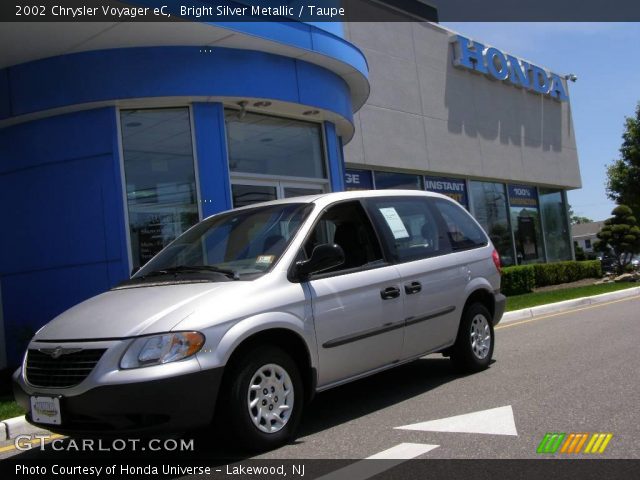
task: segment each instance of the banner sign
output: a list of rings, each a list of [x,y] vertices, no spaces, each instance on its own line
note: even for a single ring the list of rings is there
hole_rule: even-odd
[[[349,191],[358,190],[369,190],[373,189],[372,172],[368,170],[346,169],[344,176],[345,190]]]
[[[510,205],[513,207],[521,207],[538,208],[538,202],[536,188],[532,186],[522,185],[509,185],[508,188]]]
[[[444,177],[424,176],[425,188],[428,191],[439,193],[450,197],[458,202],[466,208],[468,205],[467,197],[466,182],[464,179]]]

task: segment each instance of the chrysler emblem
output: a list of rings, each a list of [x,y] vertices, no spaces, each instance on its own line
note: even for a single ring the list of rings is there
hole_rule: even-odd
[[[83,350],[80,348],[64,348],[60,346],[55,347],[57,348],[49,349],[47,348],[39,349],[40,352],[49,355],[54,359],[58,359],[63,355],[77,352]]]

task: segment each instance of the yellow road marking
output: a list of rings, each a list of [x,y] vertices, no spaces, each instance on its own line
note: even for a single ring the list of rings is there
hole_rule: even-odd
[[[22,441],[20,445],[28,445],[32,446],[40,444],[42,440],[39,438],[31,438],[33,439]],[[64,438],[64,435],[55,434],[48,436],[44,439],[44,443],[47,444],[54,440],[61,438]],[[18,449],[15,444],[7,446],[0,448],[0,453]]]
[[[572,309],[567,311],[544,315],[535,317],[525,320],[521,321],[511,322],[495,327],[495,330],[497,330],[515,326],[564,315],[577,312],[593,309],[618,303],[631,300],[636,300],[640,299],[640,296],[633,296],[625,298],[583,307]]]

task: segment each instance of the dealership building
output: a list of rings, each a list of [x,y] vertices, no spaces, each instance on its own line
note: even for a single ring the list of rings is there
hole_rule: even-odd
[[[450,195],[467,208],[489,233],[506,265],[571,259],[573,255],[567,216],[566,190],[581,187],[567,79],[540,66],[544,59],[522,59],[509,53],[509,45],[488,46],[430,22],[410,22],[329,24],[289,23],[51,23],[5,24],[0,31],[3,48],[0,52],[0,207],[5,227],[0,242],[0,366],[15,365],[29,338],[41,325],[74,304],[113,287],[198,220],[226,209],[265,200],[349,189],[402,188],[432,190]]]

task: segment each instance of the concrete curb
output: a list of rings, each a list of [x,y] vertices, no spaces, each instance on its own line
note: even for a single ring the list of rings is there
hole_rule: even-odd
[[[524,309],[508,312],[504,314],[500,324],[508,323],[530,319],[538,316],[554,314],[568,311],[579,308],[636,296],[640,296],[640,286],[627,289],[588,297],[585,297]]]
[[[14,438],[19,435],[35,433],[42,430],[30,424],[26,421],[25,416],[20,416],[4,420],[0,424],[0,440],[9,440]]]

